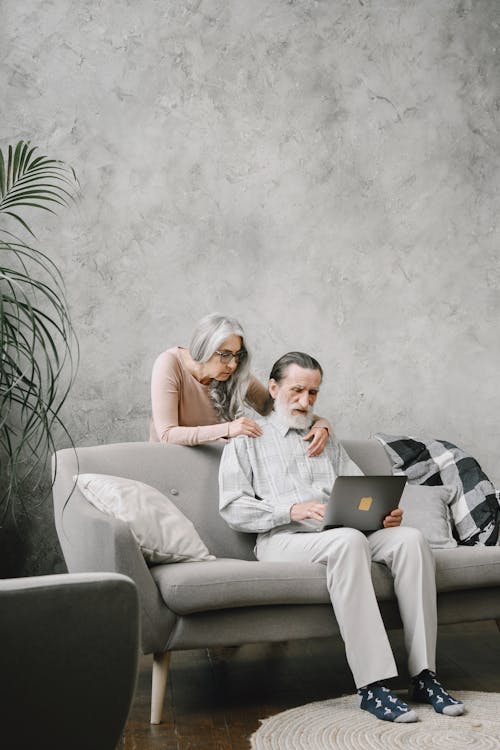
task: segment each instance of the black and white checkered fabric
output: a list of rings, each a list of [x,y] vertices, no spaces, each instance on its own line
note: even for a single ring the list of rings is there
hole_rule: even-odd
[[[454,526],[454,532],[459,544],[466,545],[495,545],[498,539],[500,520],[500,503],[499,498],[491,482],[482,470],[477,460],[450,442],[436,439],[425,440],[407,436],[396,436],[378,433],[373,436],[381,442],[393,464],[392,470],[393,474],[405,474],[408,478],[408,482],[423,485],[444,485],[453,487],[455,494],[450,507]]]

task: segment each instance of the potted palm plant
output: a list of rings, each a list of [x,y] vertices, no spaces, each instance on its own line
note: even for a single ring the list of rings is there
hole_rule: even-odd
[[[36,238],[30,220],[39,209],[54,214],[57,207],[69,205],[76,195],[77,180],[74,171],[61,161],[38,155],[28,142],[20,141],[15,147],[9,146],[5,154],[0,150],[0,575],[12,575],[11,556],[5,546],[6,540],[11,540],[20,518],[27,515],[46,498],[50,484],[47,480],[49,458],[55,447],[55,438],[65,432],[61,411],[76,373],[78,348],[68,309],[61,274],[48,254],[36,246]]]

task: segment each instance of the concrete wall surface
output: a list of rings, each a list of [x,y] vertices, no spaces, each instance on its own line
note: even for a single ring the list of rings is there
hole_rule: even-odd
[[[500,486],[499,316],[500,312],[499,206],[500,180],[500,3],[496,0],[224,0],[80,0],[0,0],[0,75],[2,98],[0,145],[28,139],[44,153],[73,165],[82,186],[78,205],[56,217],[37,217],[38,239],[62,269],[81,350],[80,370],[63,415],[77,445],[148,439],[150,367],[157,354],[172,344],[187,344],[195,322],[215,309],[239,317],[247,332],[256,374],[265,381],[272,361],[289,349],[307,350],[322,362],[326,376],[316,411],[328,417],[341,437],[366,437],[377,431],[448,439],[475,455],[496,485]]]

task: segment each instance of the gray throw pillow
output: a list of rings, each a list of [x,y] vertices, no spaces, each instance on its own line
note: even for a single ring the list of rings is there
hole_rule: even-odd
[[[80,490],[87,500],[101,511],[127,523],[145,558],[151,564],[212,560],[215,559],[201,539],[191,521],[176,507],[174,503],[155,488],[135,480],[101,474],[80,474],[75,479]]]
[[[455,492],[453,488],[445,486],[425,486],[406,483],[399,505],[404,510],[402,525],[419,529],[427,540],[431,548],[452,548],[457,546],[457,542],[453,537],[452,530],[450,505],[454,497]]]

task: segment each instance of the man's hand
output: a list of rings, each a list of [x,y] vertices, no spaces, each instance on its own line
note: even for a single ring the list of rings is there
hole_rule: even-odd
[[[402,521],[403,515],[403,510],[398,507],[393,510],[389,515],[384,518],[383,524],[384,528],[395,528],[400,526]]]
[[[319,455],[323,452],[329,437],[329,430],[325,427],[318,427],[312,426],[308,434],[304,436],[303,440],[308,441],[310,439],[311,443],[307,451],[307,455],[311,457]]]
[[[290,510],[290,517],[292,521],[302,521],[306,519],[312,519],[321,521],[323,519],[325,511],[325,505],[321,503],[310,501],[312,502],[295,503]]]

